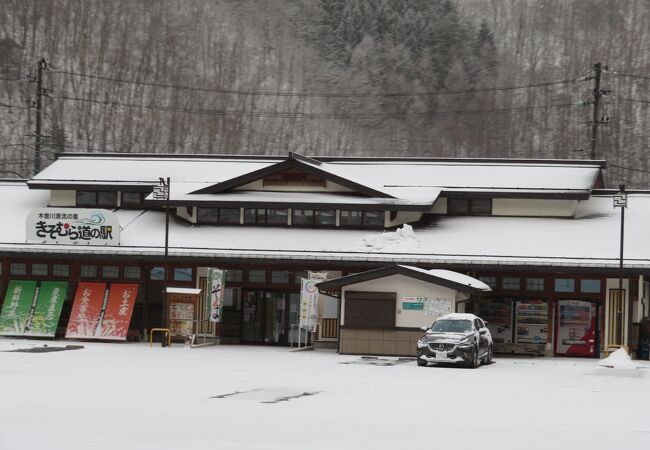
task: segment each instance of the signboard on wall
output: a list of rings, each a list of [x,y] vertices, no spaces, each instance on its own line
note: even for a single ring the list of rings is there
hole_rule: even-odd
[[[223,305],[225,282],[225,271],[220,269],[210,268],[208,271],[208,281],[210,305],[210,311],[209,318],[211,322],[221,322],[223,309]]]
[[[319,293],[316,284],[327,279],[327,273],[323,272],[309,272],[309,278],[307,279],[301,278],[301,294],[299,327],[310,332],[314,332],[318,321],[318,301]]]
[[[0,335],[47,337],[54,337],[55,335],[62,307],[67,291],[68,282],[62,281],[47,281],[39,282],[10,280],[8,287],[2,311],[0,315]]]
[[[26,241],[33,243],[65,244],[80,245],[119,245],[120,228],[118,218],[112,211],[100,209],[62,208],[45,208],[32,211],[28,216],[26,222]]]

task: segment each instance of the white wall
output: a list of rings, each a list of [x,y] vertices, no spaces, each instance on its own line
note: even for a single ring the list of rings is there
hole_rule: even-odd
[[[512,199],[494,198],[492,206],[492,215],[503,216],[539,216],[562,217],[574,217],[578,204],[577,200],[528,199]]]
[[[186,220],[192,223],[196,223],[197,219],[196,217],[197,215],[197,209],[196,207],[192,207],[190,208],[191,212],[189,215],[187,212],[187,208],[183,206],[181,206],[176,208],[176,214],[177,216]]]
[[[383,292],[396,292],[396,327],[417,327],[430,326],[435,319],[435,317],[425,315],[425,310],[402,310],[402,297],[431,297],[448,299],[452,301],[452,312],[455,311],[455,307],[457,295],[457,291],[452,289],[436,285],[412,278],[401,275],[392,275],[387,277],[368,281],[347,286],[343,289],[343,297],[341,313],[341,325],[344,325],[345,309],[345,292],[350,291]]]
[[[50,190],[50,198],[49,207],[76,207],[76,190]]]

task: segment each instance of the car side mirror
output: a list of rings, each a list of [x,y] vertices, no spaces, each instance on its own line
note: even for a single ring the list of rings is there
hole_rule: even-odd
[[[419,328],[424,332],[428,331],[431,328],[423,326]]]
[[[480,335],[485,335],[487,333],[487,329],[483,328],[484,329],[480,329],[479,332]]]

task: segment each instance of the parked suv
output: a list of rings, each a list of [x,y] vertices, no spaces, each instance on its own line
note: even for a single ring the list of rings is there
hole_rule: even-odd
[[[442,363],[463,364],[469,367],[476,368],[483,362],[489,365],[492,361],[493,349],[493,342],[490,332],[482,319],[472,314],[460,313],[453,313],[442,316],[435,321],[430,328],[426,329],[426,333],[417,341],[417,364],[424,367],[429,363]]]

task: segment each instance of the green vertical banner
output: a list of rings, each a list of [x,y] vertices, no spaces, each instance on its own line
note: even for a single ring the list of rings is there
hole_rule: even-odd
[[[42,281],[40,287],[37,303],[31,320],[27,325],[24,333],[27,336],[42,337],[54,337],[56,332],[58,323],[62,308],[67,292],[68,282],[62,281]]]
[[[2,311],[0,314],[0,335],[6,335],[10,336],[23,335],[27,324],[31,316],[32,305],[36,289],[36,281],[26,281],[10,280],[4,301]]]

